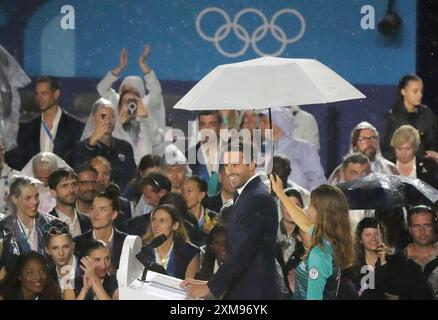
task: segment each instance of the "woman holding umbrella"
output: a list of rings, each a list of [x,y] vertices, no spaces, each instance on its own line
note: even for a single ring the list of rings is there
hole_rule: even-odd
[[[291,218],[301,230],[311,235],[312,241],[309,252],[300,263],[296,270],[296,275],[294,299],[304,299],[311,300],[332,299],[337,297],[337,289],[341,271],[353,265],[355,260],[353,241],[348,213],[349,208],[345,197],[341,191],[336,187],[328,185],[321,185],[311,192],[310,204],[307,213],[301,209],[284,193],[282,180],[271,174],[270,178],[273,190],[287,210]]]

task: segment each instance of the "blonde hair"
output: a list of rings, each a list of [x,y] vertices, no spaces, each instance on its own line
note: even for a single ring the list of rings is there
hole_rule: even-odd
[[[419,149],[421,141],[420,140],[420,135],[418,130],[417,129],[410,125],[401,125],[393,134],[390,143],[391,147],[396,148],[397,148],[406,143],[410,143],[414,147],[415,153]]]
[[[323,184],[311,192],[311,205],[316,209],[317,213],[312,239],[312,243],[309,252],[316,246],[323,248],[323,241],[328,240],[333,248],[334,261],[334,265],[342,269],[344,269],[354,264],[355,260],[354,240],[351,230],[351,226],[349,216],[349,208],[345,197],[341,190],[334,186]]]

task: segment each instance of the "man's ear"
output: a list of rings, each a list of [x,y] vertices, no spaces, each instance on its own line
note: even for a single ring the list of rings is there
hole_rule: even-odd
[[[60,89],[56,89],[54,92],[54,96],[57,101],[60,97],[60,93],[61,95]]]
[[[119,212],[115,210],[113,210],[112,216],[112,220],[113,222],[116,218],[117,220],[117,218],[119,214]]]
[[[18,201],[18,197],[16,197],[13,195],[12,194],[11,199],[12,203],[16,206]]]

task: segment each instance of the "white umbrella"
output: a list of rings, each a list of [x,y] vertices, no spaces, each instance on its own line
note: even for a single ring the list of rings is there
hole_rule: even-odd
[[[271,57],[264,57],[237,63],[219,65],[198,82],[173,108],[178,109],[194,110],[253,109],[261,109],[294,105],[316,104],[366,98],[363,94],[331,69],[314,59],[295,59]]]

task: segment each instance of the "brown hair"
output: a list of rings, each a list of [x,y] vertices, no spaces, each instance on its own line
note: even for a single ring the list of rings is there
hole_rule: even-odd
[[[342,269],[349,267],[355,262],[354,244],[349,217],[349,208],[345,197],[341,190],[334,186],[323,184],[311,192],[311,205],[316,209],[317,213],[311,246],[309,252],[316,246],[323,248],[323,240],[328,240],[333,247],[334,265]]]

